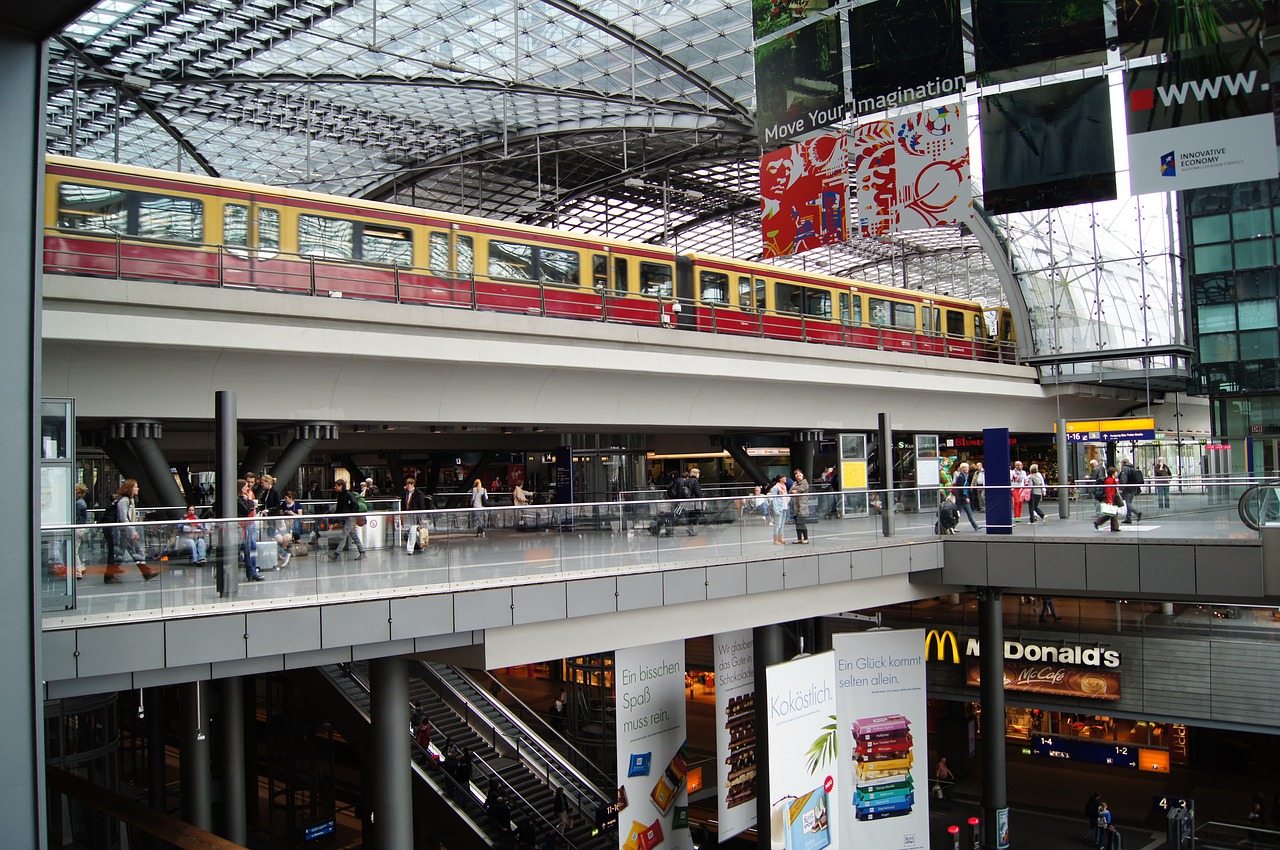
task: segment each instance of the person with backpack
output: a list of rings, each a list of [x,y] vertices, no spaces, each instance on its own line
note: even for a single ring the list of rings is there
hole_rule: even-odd
[[[104,579],[105,584],[121,584],[119,576],[122,571],[119,558],[123,555],[133,561],[147,582],[159,575],[148,566],[142,544],[142,532],[130,524],[138,522],[136,502],[140,487],[136,479],[125,479],[114,495],[112,502],[103,512],[99,522],[120,524],[103,529],[108,557],[108,564]]]
[[[1120,494],[1126,507],[1126,516],[1122,523],[1128,524],[1134,521],[1140,521],[1143,514],[1134,507],[1134,503],[1141,491],[1144,480],[1141,470],[1132,464],[1129,458],[1123,458],[1118,480],[1121,486]]]
[[[672,507],[671,526],[689,523],[688,509],[690,501],[693,497],[693,491],[688,473],[681,470],[667,487],[666,496],[675,503]],[[691,536],[695,533],[692,529],[687,529],[687,533]]]
[[[368,556],[356,531],[357,515],[362,512],[356,497],[349,490],[345,481],[340,479],[335,482],[336,501],[334,513],[339,514],[344,514],[342,534],[339,543],[339,547],[329,553],[330,560],[337,560],[340,556],[340,552],[348,551],[353,540],[358,552],[357,560],[363,560]]]

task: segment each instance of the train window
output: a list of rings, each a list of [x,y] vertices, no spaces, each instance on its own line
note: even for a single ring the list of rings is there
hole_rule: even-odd
[[[607,256],[600,254],[592,254],[592,275],[593,287],[596,292],[602,294],[606,291],[608,284],[608,269]]]
[[[750,310],[753,305],[752,300],[753,291],[750,277],[744,276],[739,276],[738,281],[738,304],[740,308]]]
[[[778,283],[775,288],[776,310],[781,313],[800,314],[802,306],[802,288],[797,286]]]
[[[851,298],[853,310],[852,313],[854,326],[860,326],[863,324],[863,319],[862,296],[854,294]]]
[[[409,266],[413,265],[412,234],[406,229],[366,224],[362,226],[361,241],[361,258],[368,262],[392,265]]]
[[[475,254],[473,237],[469,236],[460,235],[456,236],[456,271],[462,274],[474,275],[475,267]]]
[[[58,213],[58,227],[76,230],[94,231],[124,234],[128,232],[128,193],[110,188],[66,183],[60,183],[59,188]]]
[[[701,300],[714,304],[729,304],[729,276],[723,273],[706,271],[700,272]]]
[[[139,194],[139,202],[137,235],[142,237],[185,242],[203,242],[203,202],[193,199],[147,194]]]
[[[871,324],[884,327],[895,327],[913,330],[917,328],[916,317],[916,309],[914,305],[894,302],[882,299],[870,298],[869,304]]]
[[[831,293],[825,290],[778,283],[775,290],[778,312],[800,314],[825,318],[831,318],[832,314]]]
[[[615,257],[614,262],[614,291],[619,295],[624,295],[629,292],[628,269],[628,262],[625,258]]]
[[[298,254],[330,259],[354,259],[355,224],[350,221],[303,214],[298,216]]]
[[[960,337],[964,336],[965,330],[964,313],[954,310],[947,310],[946,317],[946,333],[950,336]]]
[[[272,208],[258,208],[258,229],[257,240],[259,256],[275,256],[280,247],[280,211]]]
[[[516,243],[490,241],[489,248],[488,273],[491,277],[510,278],[524,280],[533,280],[534,247]]]
[[[839,293],[839,317],[841,322],[847,324],[851,321],[850,308],[850,295],[847,293]]]
[[[642,295],[653,297],[663,297],[670,298],[673,294],[673,275],[672,268],[667,265],[643,261],[640,265],[640,291]]]
[[[442,232],[430,232],[428,245],[429,251],[428,261],[430,271],[438,273],[444,273],[450,271],[448,235]]]
[[[246,256],[250,245],[249,220],[249,207],[241,204],[226,204],[224,208],[223,235],[223,244],[238,256]],[[256,257],[266,258],[275,256],[279,248],[280,214],[278,210],[269,208],[258,208],[257,247]]]
[[[755,305],[757,310],[762,312],[766,309],[767,301],[767,282],[763,279],[755,279]]]
[[[989,335],[986,329],[985,321],[983,316],[980,314],[974,316],[974,339],[986,339]]]
[[[556,285],[577,286],[580,281],[579,269],[580,259],[577,252],[545,248],[538,248],[537,253],[539,277],[544,283]]]
[[[805,300],[805,314],[828,319],[832,318],[832,304],[831,293],[826,290],[808,288],[804,289]]]
[[[939,308],[935,308],[930,306],[926,303],[922,310],[921,316],[922,330],[926,332],[938,332],[941,328],[941,312]]]

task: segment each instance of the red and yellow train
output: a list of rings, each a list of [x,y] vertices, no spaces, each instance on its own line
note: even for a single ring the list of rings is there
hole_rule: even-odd
[[[51,156],[47,160],[45,212],[45,270],[52,273],[170,281],[641,324],[972,359],[1013,361],[1013,330],[1007,309],[987,310],[976,302],[702,254],[678,253],[666,248],[434,211],[204,177]]]

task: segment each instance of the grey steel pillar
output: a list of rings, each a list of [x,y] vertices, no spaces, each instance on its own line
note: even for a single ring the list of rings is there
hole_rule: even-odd
[[[237,516],[238,495],[236,491],[237,471],[237,419],[236,396],[233,391],[216,391],[215,396],[216,449],[215,455],[216,491],[215,503],[218,507],[218,518],[233,518]],[[239,523],[219,523],[217,531],[222,541],[221,556],[215,561],[218,572],[216,586],[221,597],[233,597],[238,589],[238,556],[240,540]]]
[[[894,436],[889,412],[879,413],[878,432],[881,465],[885,490],[883,507],[881,513],[883,537],[894,537],[894,511],[895,507],[893,471],[894,460],[893,445]]]
[[[43,701],[38,570],[38,503],[40,484],[35,457],[41,376],[41,238],[44,142],[43,114],[45,57],[42,44],[45,33],[23,33],[6,28],[0,29],[0,130],[0,170],[5,176],[5,201],[0,206],[0,280],[5,290],[5,308],[0,314],[0,338],[4,345],[5,367],[0,373],[0,395],[7,403],[0,407],[0,459],[4,467],[28,482],[16,491],[23,494],[9,501],[9,586],[0,605],[0,646],[4,646],[3,689],[0,693],[0,716],[5,717],[4,772],[0,788],[0,815],[6,846],[38,848],[46,847]],[[33,22],[46,13],[28,6]],[[17,13],[4,12],[6,19],[14,19]]]
[[[157,422],[132,422],[120,424],[129,426],[131,430],[136,430],[137,436],[128,437],[129,443],[145,470],[153,490],[148,501],[156,505],[173,506],[177,512],[170,515],[169,519],[179,519],[186,512],[181,510],[185,505],[186,498],[171,471],[171,466],[157,442],[162,433],[162,425]]]
[[[141,462],[129,442],[122,438],[108,437],[103,444],[103,449],[114,466],[116,471],[122,480],[131,478],[139,481],[145,493],[152,492],[151,483]],[[110,489],[113,493],[116,485],[113,483]]]
[[[1066,418],[1060,418],[1057,423],[1058,483],[1058,502],[1059,518],[1066,519],[1070,517],[1070,505],[1071,473],[1069,467],[1070,445],[1067,440],[1066,427]]]
[[[793,433],[790,447],[792,469],[800,469],[808,480],[813,481],[813,470],[815,451],[815,444],[822,439],[822,431],[803,431]]]
[[[208,733],[208,690],[206,682],[198,681],[180,685],[180,722],[179,727],[182,813],[185,821],[202,830],[212,831],[212,811]]]
[[[148,805],[157,811],[167,812],[167,770],[163,709],[163,688],[153,687],[143,690],[143,704],[146,715],[147,730],[148,786]]]
[[[748,477],[757,484],[766,489],[769,483],[769,478],[758,466],[743,447],[729,438],[721,442],[722,448],[729,453],[731,457]]]
[[[271,474],[277,480],[276,489],[281,490],[287,489],[287,484],[297,473],[299,468],[308,458],[320,440],[336,440],[339,434],[339,429],[336,423],[316,422],[301,424],[296,427],[294,440],[286,447],[272,467]],[[299,493],[303,492],[305,486],[300,482],[298,488]]]
[[[778,625],[753,628],[753,665],[755,680],[754,706],[755,710],[756,753],[761,755],[756,764],[757,847],[761,850],[771,850],[771,802],[774,798],[771,794],[767,754],[768,750],[768,698],[765,672],[768,666],[786,661],[786,646],[784,630]]]
[[[237,477],[244,472],[260,473],[265,466],[272,442],[272,436],[264,434],[246,435],[247,449],[245,455],[236,470]]]
[[[223,837],[238,845],[248,845],[245,792],[246,788],[243,689],[243,680],[237,676],[220,681],[220,722],[218,730],[219,758],[218,764],[224,809]]]
[[[1006,781],[1003,625],[1002,592],[999,588],[983,587],[977,589],[979,609],[980,681],[980,700],[982,711],[982,850],[1005,850],[1008,846],[1008,811]]]
[[[374,815],[376,830],[374,845],[377,850],[411,850],[413,846],[412,813],[412,776],[410,742],[408,735],[409,709],[408,666],[403,658],[374,659],[370,665],[372,709]]]

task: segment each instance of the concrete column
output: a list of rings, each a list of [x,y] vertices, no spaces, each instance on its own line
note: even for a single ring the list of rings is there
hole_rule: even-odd
[[[237,418],[236,394],[231,391],[216,391],[215,396],[215,415],[216,445],[215,456],[216,490],[214,502],[218,509],[218,517],[225,519],[237,516]],[[220,597],[229,598],[237,594],[239,577],[237,556],[239,551],[240,531],[238,523],[223,523],[218,530],[222,541],[220,557],[215,562],[217,572],[216,586]]]
[[[1069,450],[1070,446],[1066,437],[1066,418],[1060,418],[1057,424],[1058,485],[1058,498],[1059,518],[1066,519],[1070,517],[1070,505],[1071,473],[1069,468],[1070,456]]]
[[[1009,846],[1007,839],[1008,812],[1006,780],[1004,672],[1002,592],[996,588],[984,587],[977,590],[979,606],[980,682],[980,701],[982,708],[982,850],[1004,850]]]
[[[202,830],[213,831],[212,816],[209,744],[207,738],[208,730],[208,690],[206,682],[198,681],[180,685],[180,726],[179,730],[182,813],[185,821]]]
[[[154,687],[144,690],[143,696],[147,727],[148,789],[148,805],[157,811],[167,812],[167,770],[164,731],[163,702],[164,688]]]
[[[273,466],[271,472],[272,476],[277,479],[276,489],[282,491],[287,488],[287,484],[296,474],[301,465],[307,460],[320,439],[336,439],[338,435],[338,426],[332,423],[308,423],[297,426],[295,438],[284,450]],[[300,483],[298,488],[299,493],[303,492],[305,485]]]
[[[757,814],[757,847],[761,850],[771,850],[771,797],[769,791],[770,776],[768,766],[768,698],[765,672],[767,667],[785,661],[787,656],[785,634],[780,625],[753,628],[753,663],[755,679],[755,711],[756,751],[760,756],[756,762]]]
[[[257,473],[264,469],[271,444],[271,437],[263,434],[246,435],[247,449],[244,459],[237,465],[234,477],[239,477],[240,473],[250,471]]]
[[[412,775],[410,745],[408,734],[409,708],[408,667],[403,657],[372,660],[370,667],[372,710],[373,761],[372,766],[374,795],[373,810],[376,831],[374,843],[375,850],[413,850],[412,814]]]
[[[218,763],[224,809],[223,837],[238,845],[248,845],[248,833],[246,817],[246,755],[244,729],[243,680],[237,676],[220,681],[220,721],[218,731],[219,759]]]
[[[7,403],[0,407],[0,457],[3,467],[27,482],[17,487],[23,495],[10,500],[6,523],[10,536],[7,546],[11,567],[0,614],[0,646],[4,646],[3,690],[0,694],[0,716],[5,717],[4,770],[0,796],[0,813],[5,846],[39,848],[46,847],[43,707],[38,572],[30,567],[39,561],[38,502],[40,484],[32,448],[38,445],[36,426],[41,382],[40,348],[42,239],[38,229],[42,216],[44,136],[42,103],[45,95],[43,34],[18,32],[4,27],[0,32],[0,113],[0,166],[5,176],[5,201],[0,207],[0,278],[5,290],[5,309],[0,315],[0,337],[5,349],[5,369],[0,372],[0,395]],[[31,19],[40,19],[46,11],[32,9]]]
[[[186,498],[172,473],[170,465],[154,436],[140,436],[130,440],[130,444],[144,467],[153,488],[150,501],[154,504],[175,506],[175,511],[170,513],[169,519],[180,519],[185,512],[181,508],[185,506]],[[156,434],[158,437],[160,425],[155,423]]]

